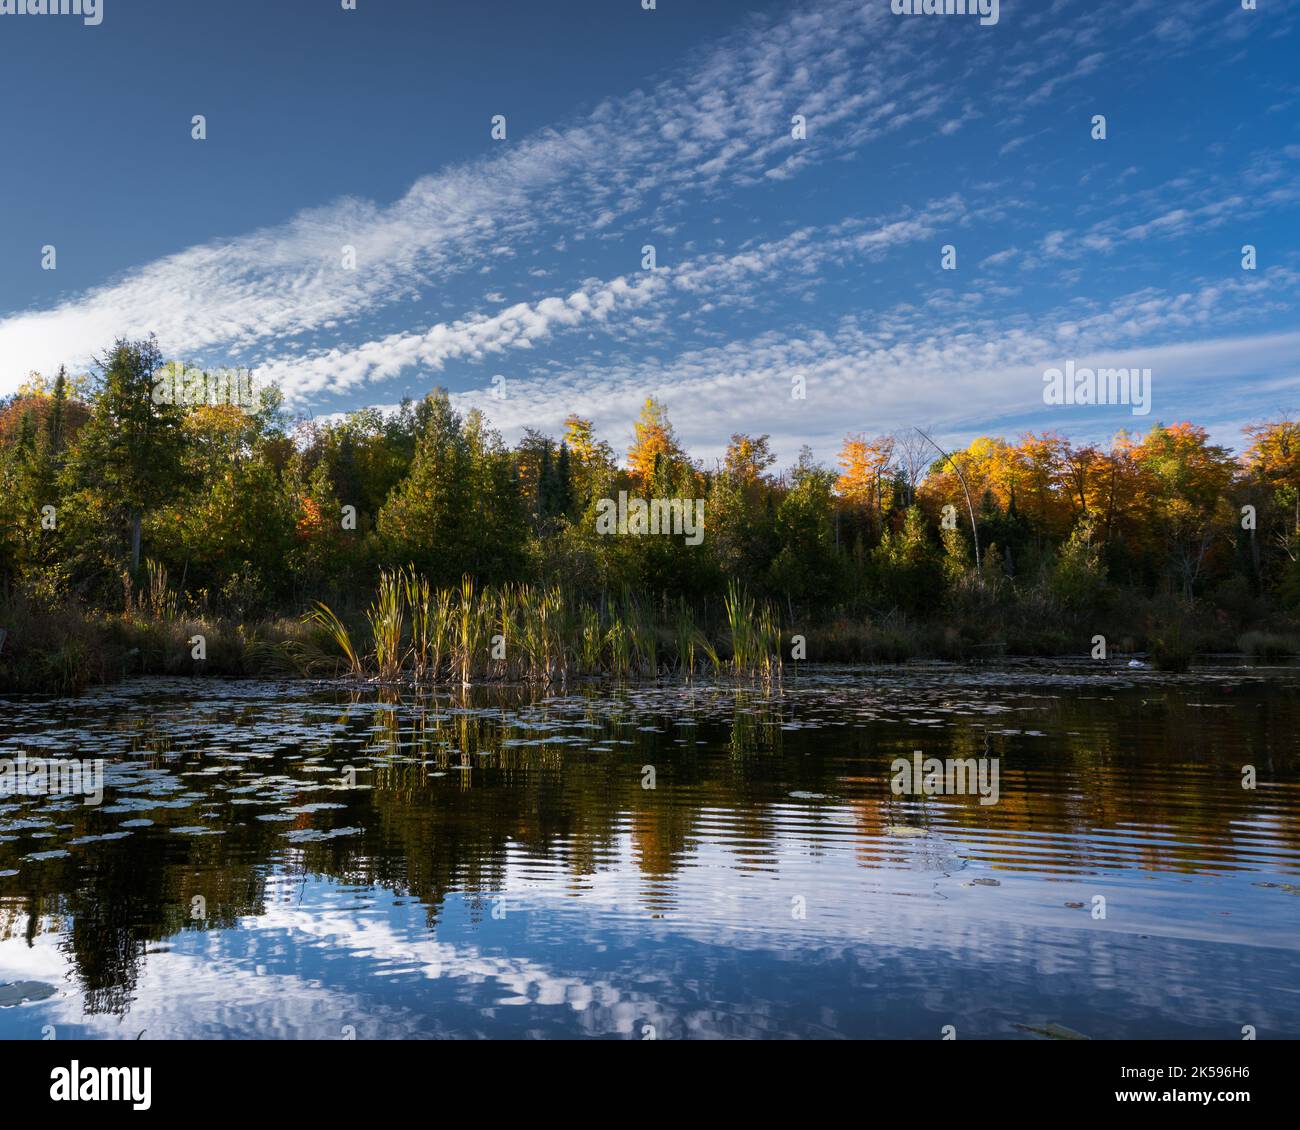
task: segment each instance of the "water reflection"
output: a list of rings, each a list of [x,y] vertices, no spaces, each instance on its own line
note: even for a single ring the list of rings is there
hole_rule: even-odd
[[[706,1035],[935,1036],[948,1023],[964,1035],[1025,1036],[1019,1025],[1064,1024],[1094,1036],[1235,1036],[1246,1022],[1265,1034],[1299,1035],[1300,846],[1295,672],[1201,670],[1188,677],[1094,673],[830,672],[768,688],[727,686],[583,687],[548,697],[510,687],[426,696],[260,682],[171,681],[127,684],[68,701],[7,703],[0,755],[105,757],[105,802],[90,808],[75,797],[0,797],[0,979],[57,985],[55,996],[0,1009],[0,1036],[37,1038],[46,1023],[67,1034],[160,1038],[247,1036],[377,1037],[574,1035],[675,1038]],[[982,807],[977,796],[896,797],[889,789],[889,762],[918,749],[933,757],[998,757],[1000,803]],[[1256,766],[1258,789],[1241,788],[1245,764]]]

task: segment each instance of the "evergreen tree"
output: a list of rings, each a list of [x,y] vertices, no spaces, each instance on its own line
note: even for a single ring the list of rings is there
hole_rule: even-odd
[[[120,339],[106,357],[98,362],[102,376],[92,415],[83,430],[78,447],[77,485],[101,497],[105,510],[120,517],[129,539],[128,562],[133,573],[139,568],[143,519],[147,513],[172,497],[179,486],[183,407],[154,401],[154,374],[162,362],[155,339],[135,341]]]

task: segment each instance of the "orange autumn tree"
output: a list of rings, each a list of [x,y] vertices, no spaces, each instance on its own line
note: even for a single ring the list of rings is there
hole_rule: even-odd
[[[1007,509],[1014,494],[1018,475],[1014,449],[1001,438],[979,437],[964,449],[951,451],[952,459],[961,470],[977,510],[987,496],[1001,510]],[[955,505],[960,512],[965,513],[966,507],[965,496],[958,475],[947,459],[938,457],[932,464],[918,491],[921,502],[932,518],[937,518],[944,505]]]
[[[1086,465],[1072,466],[1073,453],[1068,439],[1056,433],[1026,433],[1013,444],[1001,438],[981,437],[951,454],[965,477],[977,507],[988,501],[1005,513],[1014,505],[1037,533],[1059,540],[1068,536],[1084,506],[1076,499],[1081,472],[1086,489]],[[946,460],[937,460],[923,484],[922,493],[933,509],[949,503],[964,509],[964,496],[955,471]]]
[[[846,436],[838,458],[842,471],[836,483],[836,492],[846,501],[880,517],[887,508],[885,500],[892,493],[891,470],[894,453],[894,439],[890,436],[880,436],[870,440],[860,434]]]
[[[1250,442],[1242,458],[1242,464],[1249,475],[1273,493],[1279,503],[1292,509],[1291,529],[1294,534],[1300,534],[1300,422],[1287,419],[1281,421],[1249,426],[1243,430]]]
[[[666,406],[651,395],[643,405],[639,419],[635,423],[635,439],[628,451],[628,461],[629,469],[642,488],[646,489],[652,484],[656,470],[661,461],[676,462],[684,460],[684,454],[668,420]]]
[[[1151,490],[1150,477],[1134,456],[1138,442],[1127,432],[1121,431],[1112,439],[1110,451],[1098,451],[1081,473],[1085,508],[1097,521],[1097,535],[1102,543],[1119,543],[1134,554],[1151,552],[1153,532],[1148,518]]]
[[[1027,433],[1010,452],[1018,506],[1038,531],[1059,539],[1067,536],[1073,524],[1073,512],[1069,496],[1069,441],[1059,434],[1050,432],[1041,434]]]
[[[1103,472],[1105,457],[1097,445],[1089,444],[1081,447],[1071,447],[1064,455],[1062,473],[1062,487],[1065,505],[1070,508],[1072,524],[1077,523],[1078,518],[1092,515],[1092,503],[1097,491],[1097,480]]]
[[[1183,421],[1169,426],[1157,425],[1135,446],[1134,455],[1139,465],[1152,477],[1158,504],[1162,506],[1177,506],[1210,514],[1234,478],[1235,464],[1226,448],[1210,443],[1206,429]]]

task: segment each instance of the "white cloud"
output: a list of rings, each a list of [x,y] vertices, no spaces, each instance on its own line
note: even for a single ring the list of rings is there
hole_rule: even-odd
[[[232,240],[205,243],[141,266],[48,310],[16,313],[0,321],[0,391],[12,390],[29,369],[83,364],[117,337],[157,333],[165,353],[186,356],[247,351],[275,342],[282,351],[290,340],[330,324],[350,325],[380,307],[409,298],[431,283],[480,268],[484,257],[515,255],[515,245],[545,235],[554,244],[557,226],[576,239],[644,209],[651,200],[659,211],[724,185],[753,183],[775,168],[790,169],[795,144],[781,124],[796,103],[828,144],[819,152],[837,156],[912,119],[892,101],[903,88],[922,92],[938,61],[926,65],[901,38],[875,42],[887,14],[839,0],[796,11],[779,22],[753,21],[656,87],[603,102],[585,118],[494,150],[488,157],[420,179],[404,196],[387,207],[351,198],[300,213],[287,223]],[[344,246],[356,248],[357,270],[342,269]]]
[[[802,442],[813,442],[819,456],[830,459],[847,431],[886,431],[923,422],[967,436],[1007,426],[1055,427],[1066,432],[1099,427],[1093,409],[1049,409],[1042,402],[1043,369],[1065,362],[1153,368],[1154,404],[1149,418],[1112,413],[1105,431],[1186,417],[1194,405],[1204,410],[1203,424],[1226,412],[1239,413],[1246,398],[1233,380],[1248,376],[1259,381],[1262,397],[1300,384],[1300,332],[1228,335],[1229,327],[1248,325],[1273,304],[1294,302],[1300,276],[1278,270],[1263,278],[1212,283],[1184,292],[1139,291],[1096,309],[1061,309],[1013,321],[955,316],[936,323],[924,311],[903,307],[866,325],[849,318],[833,333],[794,328],[720,346],[684,352],[667,360],[620,365],[596,364],[556,377],[516,382],[504,404],[471,392],[456,398],[460,405],[481,407],[508,436],[527,426],[556,430],[565,416],[578,410],[622,444],[646,394],[665,398],[679,433],[696,456],[716,457],[723,438],[735,431],[771,434],[784,460],[792,460]],[[791,376],[807,379],[807,400],[791,400]]]
[[[292,406],[325,391],[337,393],[396,376],[412,366],[440,373],[450,360],[477,360],[512,349],[530,349],[553,334],[589,323],[605,325],[613,315],[641,310],[657,300],[685,296],[734,302],[757,290],[769,292],[792,277],[813,277],[826,263],[857,257],[875,259],[895,247],[932,236],[940,224],[953,222],[965,215],[968,205],[958,196],[932,202],[919,212],[907,210],[891,218],[846,220],[828,229],[806,228],[736,253],[703,255],[632,277],[621,276],[607,282],[592,279],[566,297],[551,296],[532,303],[518,303],[491,316],[477,315],[417,332],[399,332],[355,346],[296,353],[269,360],[254,370],[257,382],[278,384]]]

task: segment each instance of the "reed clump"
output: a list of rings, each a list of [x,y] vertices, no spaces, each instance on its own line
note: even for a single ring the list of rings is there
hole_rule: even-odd
[[[1264,662],[1275,662],[1293,658],[1300,654],[1300,637],[1290,634],[1260,631],[1251,631],[1243,634],[1238,641],[1238,648],[1243,654]]]
[[[633,595],[595,600],[577,599],[557,585],[519,583],[480,587],[467,575],[457,588],[434,588],[410,567],[381,572],[375,597],[358,629],[369,636],[367,647],[329,606],[318,602],[303,621],[316,632],[317,650],[299,646],[293,653],[314,674],[327,665],[321,648],[334,648],[338,673],[420,683],[526,682],[549,685],[584,676],[656,677],[672,670],[688,678],[698,673],[725,673],[771,680],[781,673],[781,628],[775,608],[758,602],[733,583],[725,604],[725,622],[718,634],[728,645],[720,648],[685,601],[661,609]]]

